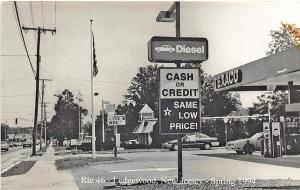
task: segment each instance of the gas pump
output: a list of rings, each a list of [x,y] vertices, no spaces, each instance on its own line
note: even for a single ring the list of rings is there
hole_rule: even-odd
[[[281,155],[281,143],[280,122],[273,122],[271,123],[272,133],[271,131],[272,137],[271,137],[272,139],[272,157],[281,157],[282,153]]]
[[[282,138],[280,127],[280,122],[265,122],[263,123],[264,141],[264,157],[281,157],[282,153],[281,140],[282,142],[281,136]]]
[[[264,140],[264,146],[263,144],[264,150],[264,157],[271,157],[271,141],[270,137],[271,139],[270,123],[268,122],[264,122],[263,124]]]

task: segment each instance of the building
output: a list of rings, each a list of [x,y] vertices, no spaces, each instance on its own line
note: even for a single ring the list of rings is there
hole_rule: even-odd
[[[284,50],[273,55],[268,56],[235,68],[225,72],[218,74],[214,76],[214,87],[216,91],[263,91],[288,90],[288,104],[285,105],[285,114],[280,118],[275,118],[276,121],[281,121],[281,128],[282,138],[276,145],[282,146],[282,151],[286,154],[300,154],[300,123],[299,125],[300,117],[300,44],[298,46]]]
[[[137,135],[138,140],[139,144],[142,144],[146,146],[147,147],[151,146],[152,142],[152,135],[157,122],[157,118],[154,118],[154,113],[152,109],[146,104],[144,106],[139,113],[139,123],[133,131],[133,133]]]

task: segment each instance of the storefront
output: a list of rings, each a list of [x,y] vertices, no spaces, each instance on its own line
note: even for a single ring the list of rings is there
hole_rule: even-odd
[[[300,119],[300,45],[263,58],[246,64],[216,75],[214,77],[214,87],[216,91],[263,91],[288,90],[288,104],[285,105],[285,110],[286,112],[282,121],[283,131],[282,129],[283,138],[282,142],[277,142],[283,146],[284,153],[300,154],[300,127],[299,123]]]

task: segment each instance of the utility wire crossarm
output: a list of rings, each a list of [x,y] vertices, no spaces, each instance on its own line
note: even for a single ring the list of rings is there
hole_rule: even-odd
[[[45,33],[46,35],[46,32],[52,32],[52,34],[56,33],[56,29],[49,29],[42,27],[32,28],[34,27],[22,27],[23,30],[27,30],[36,31],[38,32],[37,45],[37,55],[36,64],[37,62],[36,69],[36,73],[35,77],[36,81],[36,85],[35,102],[35,108],[34,123],[34,127],[32,135],[33,143],[35,145],[36,143],[37,124],[38,124],[37,120],[38,114],[38,108],[39,90],[39,83],[40,61],[40,38],[41,32]],[[36,155],[36,146],[33,146],[32,147],[32,155]]]

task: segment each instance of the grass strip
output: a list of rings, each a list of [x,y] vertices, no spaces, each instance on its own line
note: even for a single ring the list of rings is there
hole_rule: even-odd
[[[36,162],[37,161],[23,161],[18,164],[14,166],[2,174],[1,173],[1,177],[6,177],[10,176],[26,174],[33,166]]]
[[[82,167],[89,165],[102,164],[107,164],[116,162],[121,161],[126,159],[119,157],[98,157],[94,158],[90,157],[71,157],[69,158],[65,158],[56,160],[55,163],[57,170],[67,170],[75,168]]]

